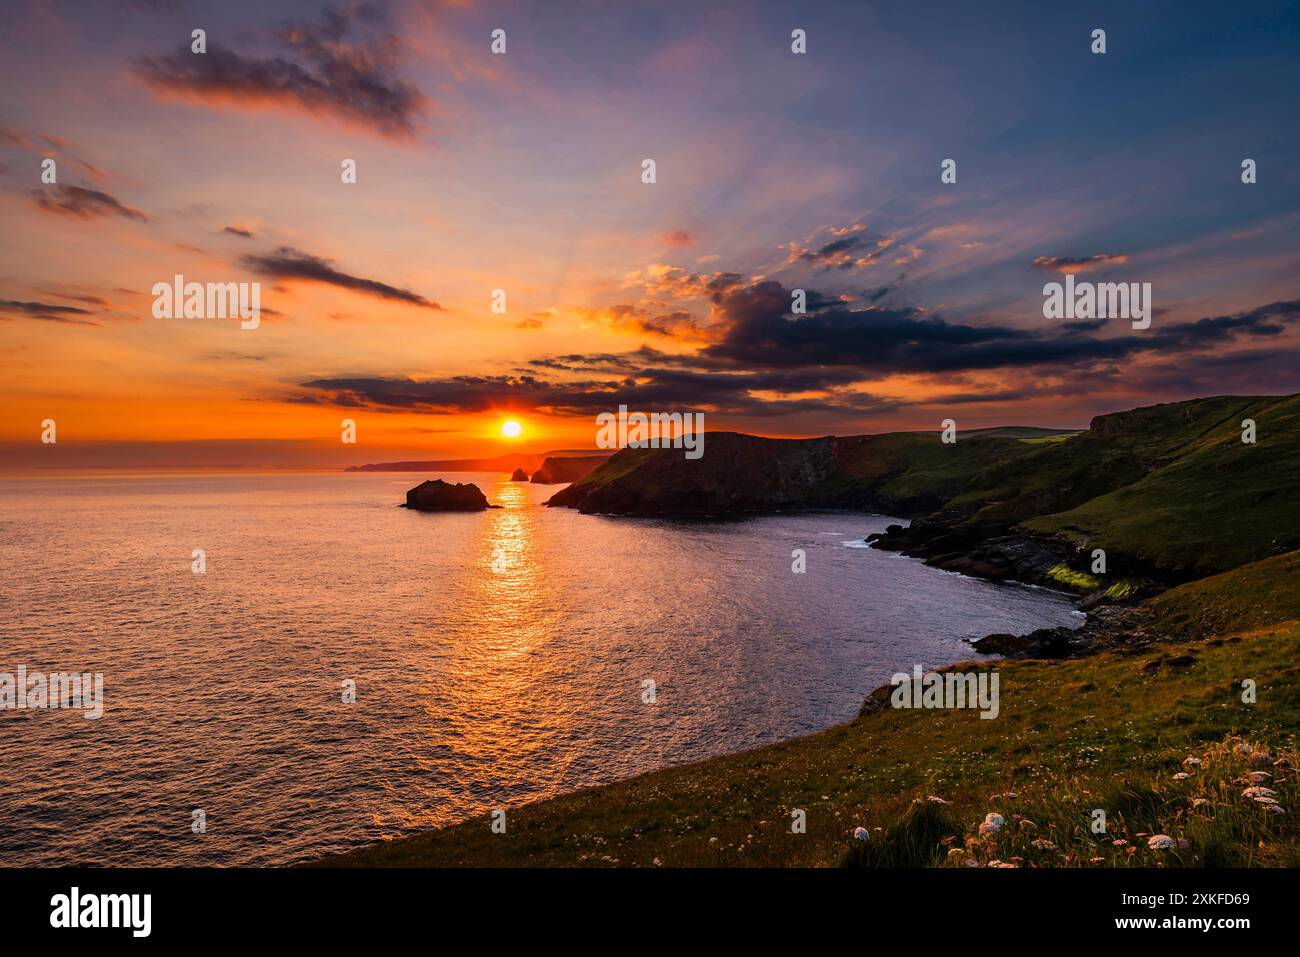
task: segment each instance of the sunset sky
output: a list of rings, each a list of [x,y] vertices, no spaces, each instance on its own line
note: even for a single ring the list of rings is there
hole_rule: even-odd
[[[798,435],[1003,424],[1081,427],[1096,413],[1201,395],[1300,391],[1300,137],[1293,94],[1300,82],[1300,8],[1280,4],[983,4],[803,3],[262,3],[5,3],[0,26],[0,464],[32,465],[327,465],[594,446],[595,415],[623,404],[648,411],[705,411],[707,428]],[[1042,286],[1072,270],[1080,280],[1152,283],[1153,325],[1044,320]],[[180,273],[189,281],[260,281],[263,324],[251,331],[228,319],[153,319],[151,287]],[[789,313],[793,288],[808,290],[808,314]],[[357,445],[340,443],[340,419],[357,420]],[[57,420],[58,447],[39,442],[45,418]],[[1241,183],[1242,159],[1258,162],[1258,184]],[[957,184],[939,182],[943,159],[957,160]],[[790,52],[792,29],[807,30],[807,54]],[[192,29],[207,30],[207,53],[190,53]],[[1092,29],[1106,29],[1108,52],[1090,53]],[[489,34],[506,29],[507,53],[492,55]],[[44,158],[57,160],[57,184],[40,182]],[[641,183],[642,159],[656,160],[657,183]],[[343,160],[357,161],[357,183],[341,183]],[[514,442],[499,433],[508,417],[524,426]],[[507,313],[490,310],[496,288],[507,292]]]

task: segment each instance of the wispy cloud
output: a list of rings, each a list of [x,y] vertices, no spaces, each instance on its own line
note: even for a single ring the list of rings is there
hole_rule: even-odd
[[[334,268],[331,260],[309,254],[291,247],[281,247],[272,254],[259,256],[243,256],[241,262],[244,266],[269,277],[322,283],[385,299],[402,302],[429,309],[442,310],[442,306],[412,291],[400,288],[375,280],[350,275]]]
[[[1036,268],[1067,273],[1081,273],[1096,268],[1109,265],[1119,265],[1127,262],[1127,256],[1123,254],[1098,254],[1085,257],[1042,256],[1033,259],[1031,265]]]
[[[39,208],[50,213],[86,219],[100,219],[114,216],[140,222],[149,222],[149,217],[139,210],[126,206],[113,196],[105,192],[81,187],[60,184],[43,189],[29,191],[32,199]]]
[[[277,52],[267,56],[241,54],[212,41],[204,54],[193,54],[187,45],[170,55],[138,57],[132,64],[132,73],[160,95],[189,99],[215,106],[226,105],[251,109],[271,107],[295,109],[345,122],[393,139],[412,139],[418,131],[420,119],[429,107],[429,99],[413,84],[399,77],[397,68],[405,47],[400,39],[389,33],[361,36],[363,29],[375,26],[383,19],[382,6],[363,4],[351,10],[327,8],[318,22],[287,26],[269,31]]]

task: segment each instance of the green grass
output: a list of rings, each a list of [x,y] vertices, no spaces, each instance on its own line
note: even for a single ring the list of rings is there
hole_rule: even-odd
[[[1117,463],[1116,471],[1129,481],[1063,509],[1026,518],[1024,524],[1030,531],[1063,535],[1083,544],[1123,555],[1154,570],[1198,576],[1216,573],[1300,546],[1300,410],[1300,397],[1213,402],[1184,421],[1169,422],[1162,416],[1137,432],[1143,436],[1166,428],[1179,442],[1170,449],[1164,437],[1151,439],[1159,451],[1146,459],[1140,475],[1130,476],[1130,464]],[[1242,443],[1240,422],[1253,417],[1260,431],[1256,445]],[[1075,445],[1082,436],[1063,444]]]
[[[1081,591],[1091,591],[1100,587],[1101,581],[1097,578],[1084,572],[1074,570],[1064,563],[1060,563],[1050,569],[1047,574],[1051,581],[1069,588]]]
[[[1295,759],[1300,720],[1300,625],[1292,614],[1300,597],[1294,554],[1174,589],[1142,605],[1173,640],[1072,661],[999,661],[1001,714],[986,721],[970,710],[889,710],[807,737],[509,809],[507,834],[492,834],[486,814],[456,826],[378,845],[322,863],[351,866],[1123,866],[1300,865],[1300,791],[1290,770],[1253,765],[1240,746]],[[1287,813],[1274,815],[1243,794],[1245,773],[1262,770],[1275,776],[1266,781]],[[1004,816],[998,834],[981,835],[978,826],[990,811]],[[1146,840],[1159,833],[1184,843],[1153,851]],[[1241,701],[1241,682],[1248,677],[1258,688],[1254,704]],[[791,833],[793,810],[806,812],[807,833]],[[1106,811],[1107,833],[1092,833],[1092,811]],[[852,838],[857,826],[872,834],[865,843]]]

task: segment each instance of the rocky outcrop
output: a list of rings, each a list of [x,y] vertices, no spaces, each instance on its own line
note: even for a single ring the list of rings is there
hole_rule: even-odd
[[[521,468],[516,468],[511,476],[510,482],[525,482],[529,481],[529,475]]]
[[[707,433],[703,457],[688,460],[683,449],[628,448],[621,450],[599,469],[550,498],[547,505],[573,507],[587,513],[638,515],[716,515],[765,512],[816,506],[814,490],[834,469],[833,439],[777,440],[735,433]]]
[[[1034,584],[1049,583],[1049,570],[1067,561],[1072,550],[999,526],[978,526],[950,524],[938,518],[914,520],[910,526],[889,525],[884,532],[870,535],[866,542],[881,550],[896,551],[925,560],[927,564],[947,570],[998,581],[1011,580]]]
[[[478,487],[470,483],[460,484],[451,484],[441,480],[428,480],[409,490],[406,494],[405,507],[422,511],[476,511],[491,508],[485,497]]]
[[[605,462],[610,457],[607,455],[593,456],[549,457],[544,460],[541,466],[532,476],[531,482],[539,484],[556,484],[576,482],[588,475]]]

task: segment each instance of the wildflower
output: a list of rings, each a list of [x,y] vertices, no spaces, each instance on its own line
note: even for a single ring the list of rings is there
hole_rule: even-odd
[[[1247,787],[1242,793],[1243,796],[1251,798],[1266,797],[1271,798],[1275,797],[1276,792],[1269,788],[1259,786]]]
[[[1025,818],[1019,820],[1019,826],[1023,829],[1035,830],[1037,827],[1036,823],[1029,819]]]
[[[1269,780],[1272,776],[1270,773],[1261,771],[1255,771],[1249,773],[1247,776],[1248,780],[1253,784],[1262,784]]]
[[[1284,808],[1274,803],[1275,804],[1268,804],[1264,805],[1264,809],[1268,812],[1282,814],[1286,813]]]
[[[1161,850],[1170,849],[1176,846],[1174,839],[1167,835],[1157,834],[1150,837],[1147,842],[1149,848],[1156,850]]]
[[[1004,869],[1013,868],[1017,866],[1016,864],[999,860],[992,860],[986,865],[990,868]]]
[[[967,857],[966,852],[961,848],[951,848],[947,854],[947,860],[951,863],[965,861]]]
[[[1125,839],[1116,839],[1112,841],[1113,846],[1118,847],[1122,847],[1127,845],[1128,841]]]
[[[863,841],[869,840],[870,832],[864,827],[859,826],[854,829],[853,836],[856,840]]]
[[[1211,803],[1208,799],[1202,798],[1197,798],[1193,800],[1192,805],[1194,808],[1208,805]]]
[[[1274,805],[1278,804],[1276,798],[1264,796],[1259,796],[1252,799],[1256,802],[1263,805]]]
[[[1263,766],[1269,766],[1273,764],[1273,759],[1270,753],[1265,751],[1253,753],[1248,757],[1252,764]]]
[[[1059,848],[1053,843],[1044,839],[1036,839],[1031,843],[1034,847],[1042,851],[1055,851]]]
[[[1201,766],[1203,762],[1200,758],[1193,756],[1188,756],[1183,762],[1184,765],[1189,766]]]
[[[1173,780],[1184,780],[1189,778],[1190,776],[1187,772],[1178,772],[1173,775]]]
[[[947,805],[949,802],[939,797],[932,795],[926,797],[927,802],[943,805]]]

